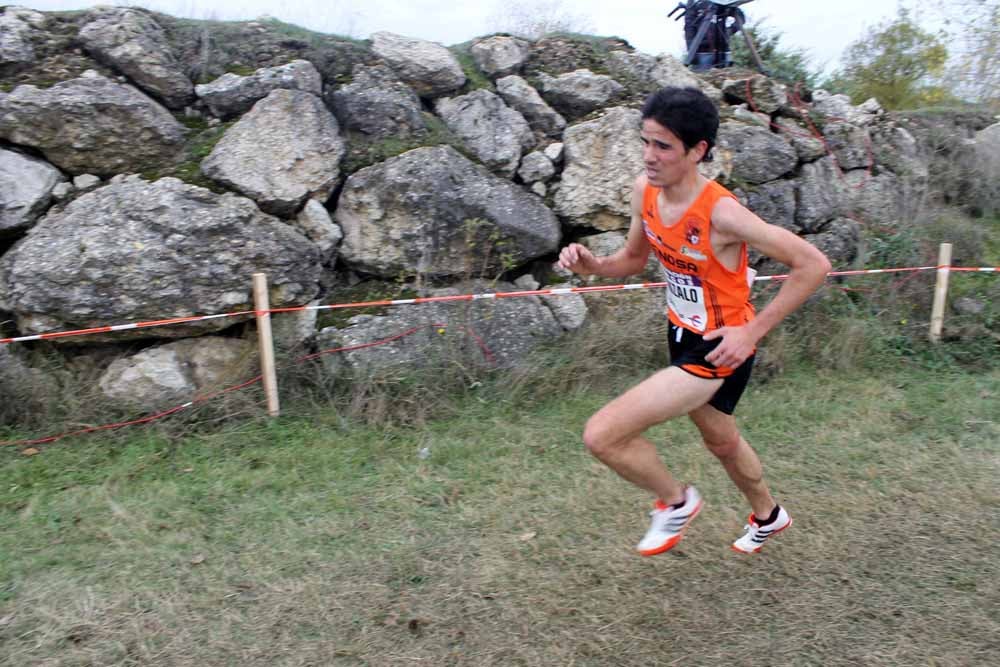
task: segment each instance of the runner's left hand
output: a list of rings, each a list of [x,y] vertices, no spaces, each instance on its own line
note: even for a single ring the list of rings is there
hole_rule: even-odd
[[[722,337],[722,341],[714,350],[705,356],[706,360],[718,367],[722,366],[733,368],[740,366],[753,352],[757,341],[744,326],[738,327],[723,327],[710,331],[702,337],[707,341]]]

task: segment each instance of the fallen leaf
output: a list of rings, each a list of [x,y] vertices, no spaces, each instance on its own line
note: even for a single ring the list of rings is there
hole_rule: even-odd
[[[531,531],[521,535],[518,539],[523,542],[529,541],[533,539],[537,536],[537,532]]]

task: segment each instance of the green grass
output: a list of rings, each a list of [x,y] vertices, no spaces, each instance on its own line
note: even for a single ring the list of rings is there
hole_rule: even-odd
[[[223,123],[211,128],[204,119],[191,119],[179,116],[178,120],[191,130],[186,143],[184,158],[179,164],[145,172],[141,175],[147,179],[153,181],[166,177],[175,177],[187,183],[209,189],[217,193],[224,193],[228,191],[201,173],[201,163],[207,158],[226,132],[236,121]]]
[[[799,367],[750,390],[739,410],[745,435],[760,453],[774,491],[793,511],[797,524],[757,558],[741,558],[726,547],[740,532],[747,508],[713,458],[702,449],[691,426],[681,421],[656,428],[651,435],[678,476],[698,483],[708,507],[677,550],[654,560],[636,557],[631,548],[644,529],[647,498],[588,457],[578,441],[585,418],[636,375],[526,403],[489,384],[460,398],[456,416],[415,426],[366,427],[329,408],[300,411],[271,422],[254,421],[184,438],[151,429],[65,442],[29,459],[10,449],[0,452],[0,554],[0,664],[322,665],[619,665],[678,664],[711,665],[987,665],[998,656],[1000,569],[994,548],[1000,517],[996,480],[1000,465],[1000,373],[934,372],[906,365],[877,375]],[[769,640],[751,651],[749,632]]]
[[[262,17],[255,21],[266,26],[272,31],[288,38],[304,41],[313,46],[321,45],[332,38],[337,40],[366,46],[370,41],[333,33],[323,33],[314,31],[292,24],[284,22],[272,17]]]
[[[450,145],[468,158],[478,160],[458,137],[452,133],[441,119],[427,112],[423,112],[426,129],[411,136],[399,137],[389,137],[382,139],[371,139],[361,132],[348,132],[348,152],[342,164],[343,171],[349,174],[366,167],[374,165],[413,149],[429,146]]]
[[[313,31],[297,25],[284,22],[276,18],[265,16],[252,20],[221,20],[180,18],[155,12],[150,12],[165,22],[184,29],[201,29],[206,27],[226,38],[237,37],[248,23],[257,23],[267,28],[269,32],[282,36],[289,39],[302,41],[311,46],[318,46],[332,39],[345,42],[349,42],[362,45],[367,44],[367,40],[362,40],[343,35]]]
[[[471,54],[469,49],[470,43],[449,47],[449,50],[456,59],[461,67],[466,77],[466,82],[457,94],[463,95],[478,89],[485,89],[495,93],[495,88],[492,81],[479,68]]]

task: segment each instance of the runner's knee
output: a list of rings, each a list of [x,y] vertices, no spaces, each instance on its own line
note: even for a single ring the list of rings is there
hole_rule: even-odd
[[[704,443],[707,449],[714,455],[721,460],[726,460],[735,456],[739,448],[740,442],[740,436],[737,432],[736,435],[704,437]]]
[[[600,460],[613,449],[616,443],[605,420],[599,414],[595,414],[586,423],[583,434],[583,441],[588,452]]]

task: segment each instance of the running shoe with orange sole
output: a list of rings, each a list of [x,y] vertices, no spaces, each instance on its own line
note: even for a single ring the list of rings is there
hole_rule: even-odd
[[[690,485],[685,488],[684,497],[684,504],[677,508],[667,505],[661,500],[656,501],[654,510],[650,511],[651,523],[649,530],[637,546],[638,552],[643,556],[650,556],[663,553],[673,548],[682,538],[687,528],[700,511],[702,507],[702,500],[696,489]]]
[[[792,519],[785,509],[779,505],[778,517],[772,522],[763,526],[758,524],[755,516],[751,513],[748,519],[748,524],[744,526],[745,534],[733,543],[731,547],[734,551],[742,553],[755,553],[759,552],[768,539],[781,532],[792,525]]]

